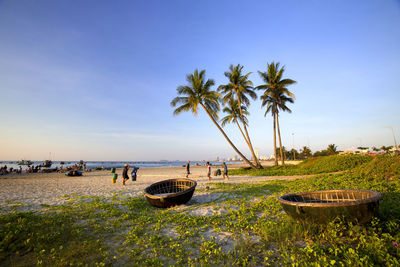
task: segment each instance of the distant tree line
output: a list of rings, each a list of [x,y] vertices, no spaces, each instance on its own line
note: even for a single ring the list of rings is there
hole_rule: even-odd
[[[310,148],[306,146],[303,146],[299,151],[295,149],[287,150],[283,146],[283,154],[286,159],[292,160],[296,159],[301,160],[317,156],[323,156],[334,155],[339,153],[339,151],[337,151],[337,146],[333,144],[330,144],[325,150],[317,151],[313,153],[312,152]],[[280,155],[280,151],[279,150],[278,156]]]
[[[328,156],[338,154],[340,152],[335,144],[329,144],[327,148],[319,151],[315,151],[313,154],[309,147],[305,146],[298,151],[296,149],[286,150],[284,146],[283,149],[283,154],[286,159],[292,159],[290,160],[297,159],[301,160],[306,159],[312,157],[324,156]],[[387,154],[388,153],[392,150],[393,146],[382,146],[379,148],[375,147],[371,147],[371,150],[375,152],[383,152]],[[357,147],[357,149],[362,150],[369,150],[369,147]],[[279,155],[281,153],[278,153],[278,157]]]

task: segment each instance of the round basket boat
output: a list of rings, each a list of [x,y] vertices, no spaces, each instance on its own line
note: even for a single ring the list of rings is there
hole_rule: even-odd
[[[189,179],[170,179],[155,183],[146,188],[145,188],[144,192],[147,200],[150,204],[156,207],[165,208],[186,203],[192,198],[197,182]]]
[[[295,219],[319,223],[326,223],[333,220],[337,217],[339,217],[347,221],[357,222],[363,224],[369,222],[372,218],[378,214],[379,206],[379,202],[382,198],[382,195],[378,192],[367,190],[353,190],[332,190],[318,191],[294,194],[290,194],[284,195],[278,198],[285,212]]]

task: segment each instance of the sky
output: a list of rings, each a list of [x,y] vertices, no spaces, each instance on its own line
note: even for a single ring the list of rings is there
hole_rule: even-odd
[[[267,63],[278,62],[285,66],[284,76],[298,82],[289,88],[297,98],[291,106],[292,113],[280,113],[282,141],[286,148],[309,146],[312,151],[324,149],[330,144],[336,144],[340,150],[366,146],[394,145],[394,136],[400,144],[400,1],[235,1],[86,1],[2,0],[0,7],[0,160],[43,160],[50,157],[54,160],[112,160],[140,161],[173,160],[209,160],[234,156],[235,152],[203,111],[196,116],[190,113],[174,116],[170,101],[177,96],[176,87],[187,84],[185,77],[196,69],[206,69],[206,77],[214,79],[217,86],[228,82],[223,74],[231,64],[241,64],[255,86],[263,83],[257,72],[266,71]],[[262,156],[273,153],[273,120],[269,114],[265,117],[260,100],[255,100],[249,108],[249,132],[254,146]],[[229,137],[246,156],[251,155],[235,125],[227,125],[225,129]]]

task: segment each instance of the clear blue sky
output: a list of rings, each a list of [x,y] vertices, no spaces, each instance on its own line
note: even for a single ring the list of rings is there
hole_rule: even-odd
[[[54,160],[111,160],[210,159],[233,156],[234,152],[216,128],[202,111],[197,118],[189,113],[174,117],[169,103],[176,95],[176,87],[186,83],[185,76],[196,68],[205,69],[207,77],[215,79],[217,85],[227,83],[223,73],[232,64],[242,64],[256,86],[262,83],[256,71],[265,71],[267,62],[277,61],[286,66],[286,76],[299,82],[290,88],[297,98],[292,106],[293,114],[281,114],[281,128],[284,145],[288,148],[309,145],[313,151],[322,149],[332,142],[343,150],[351,147],[393,145],[392,131],[384,126],[392,126],[400,144],[400,1],[111,1],[30,1],[0,1],[0,160],[16,160],[22,158],[42,160],[51,152]],[[272,154],[272,117],[265,117],[259,101],[255,101],[250,108],[250,133],[255,147],[263,154]],[[233,124],[226,128],[228,134],[245,154],[250,155]]]

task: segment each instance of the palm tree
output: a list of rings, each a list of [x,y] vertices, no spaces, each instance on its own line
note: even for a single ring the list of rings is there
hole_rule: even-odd
[[[304,146],[301,150],[301,156],[304,158],[306,158],[312,155],[310,148],[309,148],[306,146]]]
[[[179,105],[172,114],[177,115],[183,112],[191,111],[197,117],[199,106],[200,106],[204,109],[213,122],[221,132],[228,142],[240,157],[254,169],[256,168],[234,145],[220,126],[217,121],[218,119],[218,112],[221,108],[219,102],[221,95],[217,92],[210,89],[215,84],[214,80],[210,79],[205,80],[205,70],[199,71],[196,69],[193,74],[190,74],[186,77],[188,85],[178,87],[177,92],[179,96],[175,97],[171,102],[172,107]]]
[[[229,70],[223,74],[229,79],[229,84],[218,86],[218,91],[224,93],[223,100],[224,104],[234,101],[236,96],[238,110],[240,115],[240,119],[242,123],[245,134],[244,138],[249,147],[256,165],[258,168],[262,168],[256,156],[248,133],[247,126],[244,120],[243,115],[242,104],[247,108],[250,104],[249,98],[247,96],[248,94],[254,101],[257,97],[256,93],[253,90],[253,84],[248,78],[251,72],[244,75],[242,73],[243,67],[239,64],[235,66],[230,65]]]
[[[286,67],[279,68],[280,63],[275,63],[273,62],[270,64],[267,63],[267,72],[262,72],[258,71],[259,74],[265,83],[265,84],[256,87],[256,89],[260,89],[265,90],[263,95],[261,96],[262,102],[262,108],[267,104],[267,109],[266,114],[269,110],[274,117],[274,151],[276,154],[276,149],[275,124],[278,132],[279,146],[282,147],[279,123],[279,110],[286,111],[290,113],[292,112],[286,105],[288,102],[293,103],[295,98],[294,94],[290,92],[286,87],[296,83],[296,81],[289,79],[282,79],[283,73]],[[283,152],[281,148],[280,152],[282,165],[284,165],[284,161]],[[268,109],[269,106],[273,106],[272,107]],[[274,163],[277,165],[277,162]]]
[[[240,117],[240,110],[239,112],[237,100],[234,100],[229,102],[229,106],[224,107],[223,112],[227,114],[226,116],[221,119],[221,126],[224,127],[229,123],[235,122],[239,129],[243,137],[247,143],[249,145],[248,141],[238,121],[238,120],[242,120]],[[250,115],[249,114],[246,107],[242,105],[242,111],[244,124],[247,126],[248,124],[248,120],[246,116]]]
[[[333,155],[338,153],[337,150],[337,146],[334,144],[329,144],[327,148],[327,151],[329,155]]]
[[[293,152],[287,150],[284,145],[281,150],[280,146],[279,148],[277,148],[278,159],[279,158],[283,155],[283,157],[285,160],[293,155],[294,154],[290,154]],[[282,154],[281,152],[282,150]]]

